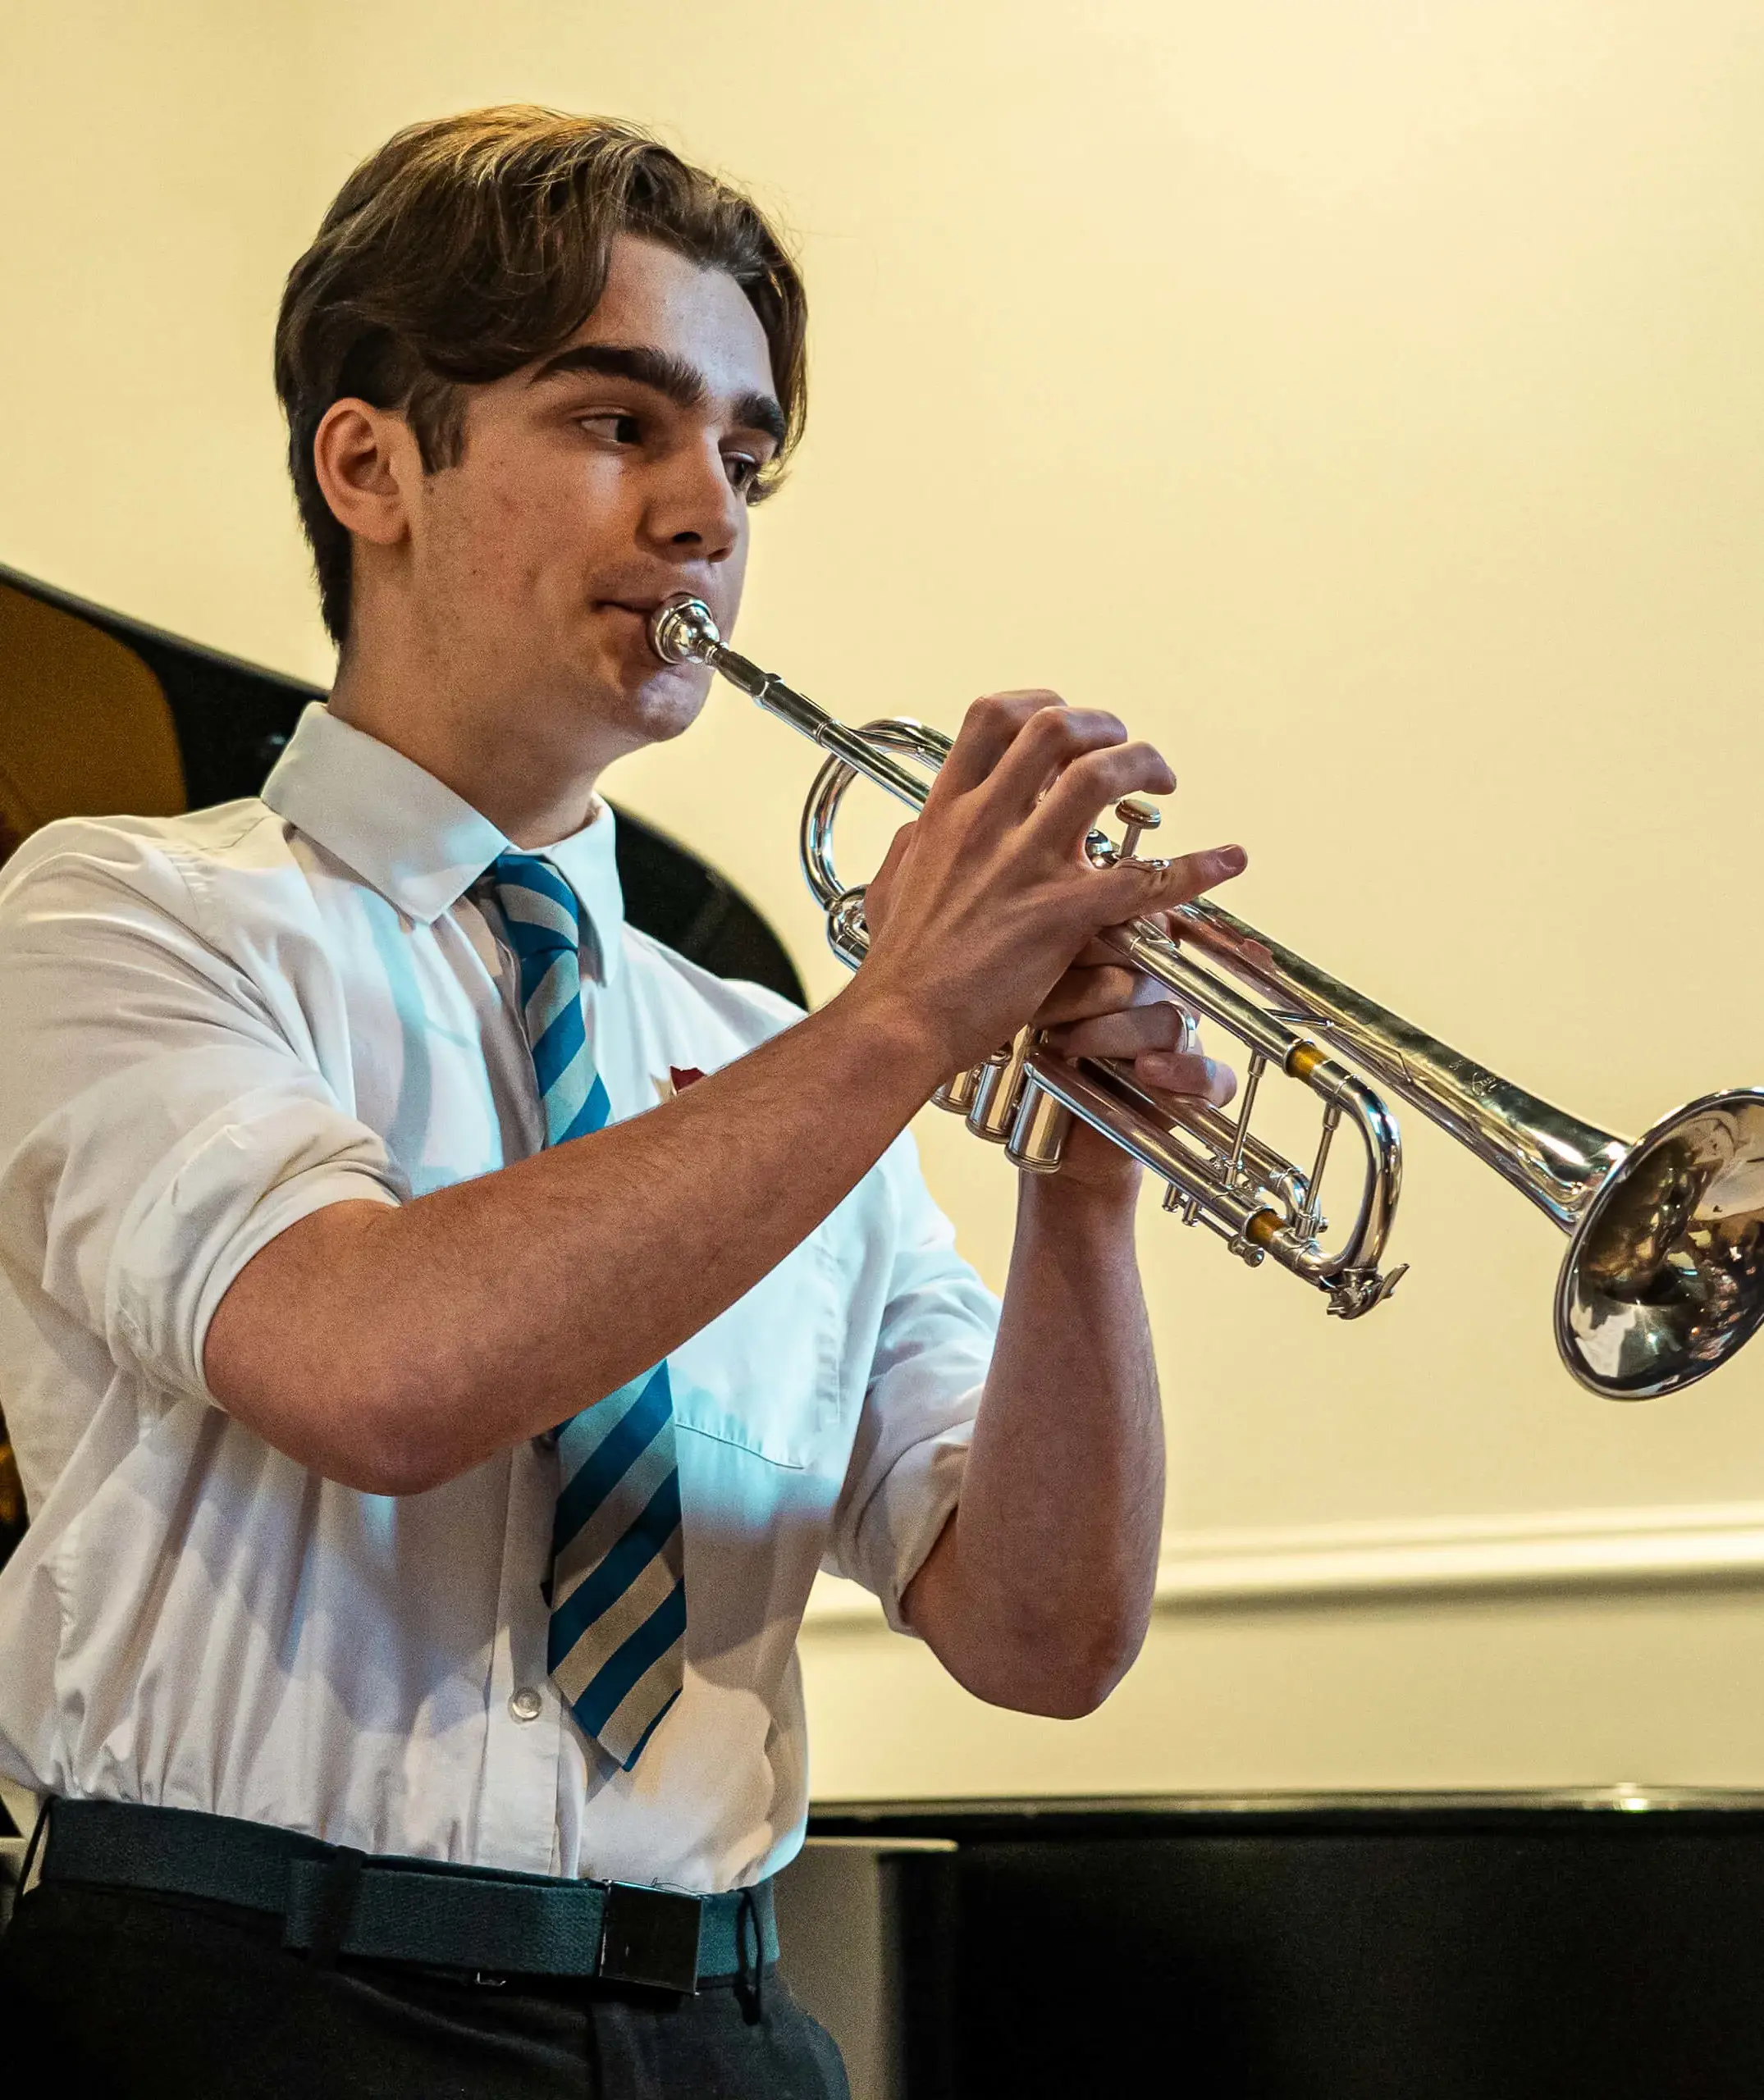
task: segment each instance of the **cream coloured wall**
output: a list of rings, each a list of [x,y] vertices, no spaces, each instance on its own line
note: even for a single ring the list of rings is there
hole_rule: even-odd
[[[1747,956],[1764,652],[1764,20],[1741,0],[1252,0],[1227,11],[1179,0],[752,0],[740,5],[296,0],[245,11],[213,0],[0,2],[0,559],[213,644],[319,678],[327,664],[283,486],[267,354],[280,276],[352,161],[409,118],[505,96],[636,115],[755,185],[797,231],[817,307],[812,428],[789,493],[765,513],[743,643],[851,716],[907,707],[946,723],[986,687],[1041,682],[1114,706],[1170,752],[1183,779],[1165,836],[1250,846],[1237,908],[1497,1067],[1620,1131],[1764,1066],[1764,997]],[[1675,1401],[1624,1409],[1584,1396],[1554,1366],[1547,1308],[1560,1244],[1539,1217],[1411,1115],[1401,1294],[1358,1326],[1149,1215],[1145,1239],[1174,1452],[1163,1609],[1145,1662],[1104,1715],[1064,1730],[985,1714],[834,1599],[805,1641],[824,1792],[1617,1778],[1764,1781],[1757,1566],[1764,1556],[1764,1354]],[[633,761],[614,785],[732,872],[790,938],[819,995],[835,988],[789,846],[810,755],[724,696],[687,746]],[[1008,1171],[940,1121],[924,1132],[928,1171],[976,1258],[997,1279],[1010,1230]]]

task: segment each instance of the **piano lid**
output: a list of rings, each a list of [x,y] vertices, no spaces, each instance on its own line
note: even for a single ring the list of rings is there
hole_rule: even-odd
[[[86,602],[0,564],[0,861],[37,827],[57,817],[81,814],[167,815],[258,793],[306,704],[323,697],[322,690]],[[783,944],[759,911],[701,856],[618,806],[618,858],[629,922],[716,975],[757,982],[802,1005],[805,990]]]

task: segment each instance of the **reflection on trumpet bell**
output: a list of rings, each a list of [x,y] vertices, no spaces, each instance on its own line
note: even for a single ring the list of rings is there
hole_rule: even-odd
[[[1587,1382],[1614,1398],[1644,1399],[1671,1390],[1717,1367],[1753,1333],[1764,1314],[1764,1091],[1745,1090],[1705,1098],[1666,1118],[1634,1145],[1598,1190],[1574,1236],[1557,1286],[1555,1331],[1564,1360]]]
[[[1424,1032],[1205,899],[1179,910],[1177,938],[1143,920],[1104,937],[1129,962],[1248,1048],[1236,1114],[1154,1098],[1110,1060],[1060,1058],[1033,1029],[974,1071],[957,1075],[934,1098],[1027,1172],[1057,1172],[1072,1118],[1084,1121],[1166,1182],[1166,1208],[1212,1231],[1251,1267],[1268,1259],[1325,1293],[1332,1314],[1356,1318],[1384,1301],[1405,1271],[1380,1269],[1401,1189],[1401,1139],[1396,1119],[1373,1081],[1414,1106],[1524,1194],[1571,1237],[1556,1292],[1556,1338],[1564,1363],[1579,1381],[1607,1398],[1651,1398],[1689,1384],[1725,1361],[1764,1322],[1764,1090],[1710,1096],[1666,1119],[1633,1146],[1551,1106]],[[799,838],[804,873],[825,911],[833,951],[855,968],[868,950],[861,889],[843,883],[833,859],[832,835],[844,794],[862,776],[917,810],[929,787],[902,757],[935,771],[950,750],[949,738],[903,717],[851,728],[723,643],[707,607],[682,596],[652,615],[650,639],[662,661],[704,663],[828,753],[806,802]],[[1323,1107],[1318,1147],[1308,1170],[1265,1144],[1250,1128],[1259,1090],[1270,1069],[1309,1090]],[[1358,1143],[1358,1196],[1347,1226],[1330,1244],[1321,1201],[1325,1171],[1343,1125]],[[1085,852],[1100,867],[1130,854],[1156,814],[1140,804],[1117,812],[1126,829],[1122,845],[1093,831]],[[1232,981],[1196,961],[1191,949],[1222,965]]]

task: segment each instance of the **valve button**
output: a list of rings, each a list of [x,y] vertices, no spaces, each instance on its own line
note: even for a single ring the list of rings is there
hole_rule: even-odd
[[[1126,829],[1119,852],[1122,859],[1133,858],[1141,833],[1156,829],[1161,822],[1161,813],[1154,805],[1135,797],[1128,797],[1117,803],[1114,815]]]

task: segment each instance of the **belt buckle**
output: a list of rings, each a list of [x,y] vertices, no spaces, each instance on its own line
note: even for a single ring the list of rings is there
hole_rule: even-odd
[[[703,1900],[696,1894],[613,1883],[607,1887],[597,1973],[600,1979],[688,1994],[696,1993]]]

